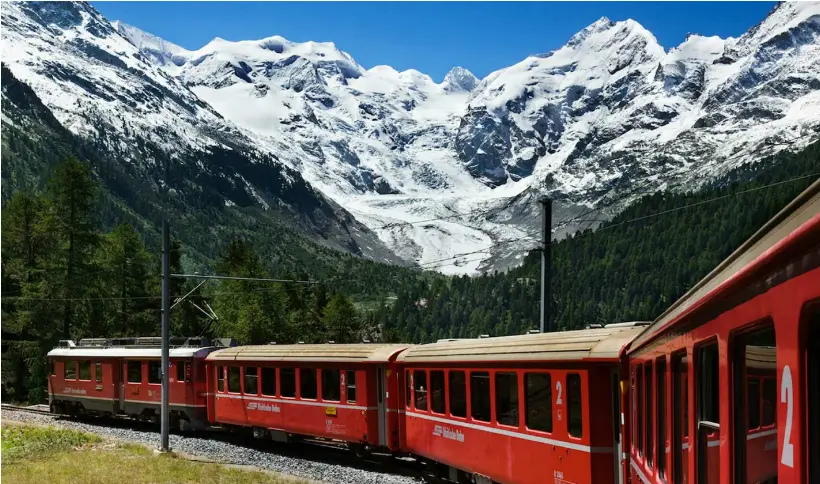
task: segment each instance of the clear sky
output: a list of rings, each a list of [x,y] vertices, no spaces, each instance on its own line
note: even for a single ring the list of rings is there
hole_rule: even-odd
[[[654,34],[662,46],[667,50],[680,44],[689,32],[707,35],[738,36],[762,20],[774,6],[774,2],[477,2],[275,2],[140,2],[91,2],[110,20],[121,20],[188,49],[198,49],[215,37],[231,40],[249,40],[280,35],[292,41],[332,41],[365,68],[387,64],[400,71],[412,68],[428,74],[438,82],[454,66],[464,66],[480,78],[496,70],[519,62],[530,54],[547,52],[561,46],[575,33],[604,15],[615,21],[633,18]]]

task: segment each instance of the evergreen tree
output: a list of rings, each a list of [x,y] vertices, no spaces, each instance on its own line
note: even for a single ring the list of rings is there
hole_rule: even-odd
[[[87,296],[89,279],[95,271],[94,260],[94,253],[99,244],[99,236],[95,214],[97,184],[88,165],[80,162],[75,157],[70,157],[57,165],[47,184],[45,193],[48,221],[54,228],[52,235],[59,243],[49,262],[49,273],[57,284],[53,295],[63,299],[62,322],[62,337],[67,338],[71,337],[73,320],[77,312],[86,312],[89,304],[81,299]]]
[[[335,293],[331,298],[324,310],[324,320],[328,336],[328,338],[338,343],[352,343],[361,341],[361,335],[362,325],[358,315],[356,309],[349,298],[339,293]]]

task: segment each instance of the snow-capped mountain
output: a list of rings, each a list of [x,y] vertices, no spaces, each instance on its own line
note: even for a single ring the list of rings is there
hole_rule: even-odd
[[[510,266],[538,236],[537,198],[548,193],[554,200],[558,235],[579,225],[568,220],[597,207],[605,217],[645,191],[696,186],[733,167],[782,149],[799,148],[817,139],[820,131],[820,3],[783,3],[742,37],[725,39],[690,35],[681,45],[667,51],[638,22],[601,19],[574,35],[567,44],[550,53],[535,55],[479,80],[465,68],[455,67],[440,83],[415,70],[399,72],[389,66],[364,67],[332,43],[296,43],[277,36],[257,40],[233,42],[217,38],[197,50],[188,50],[121,22],[109,23],[85,3],[67,7],[4,7],[3,60],[18,77],[29,83],[72,131],[92,138],[100,126],[123,134],[118,147],[131,160],[136,156],[126,140],[134,132],[164,133],[158,139],[202,149],[213,143],[251,147],[296,172],[378,234],[381,241],[405,259],[433,268],[441,260],[443,271],[456,273]],[[70,22],[68,11],[82,12]]]
[[[236,216],[262,223],[280,222],[326,245],[378,260],[402,263],[374,234],[336,203],[311,186],[298,172],[278,161],[272,146],[256,144],[256,134],[245,131],[216,111],[162,67],[161,56],[176,49],[173,45],[146,35],[143,49],[156,45],[155,55],[144,54],[138,47],[119,33],[125,26],[112,24],[86,3],[52,2],[3,2],[2,11],[2,62],[16,80],[30,88],[61,125],[124,164],[122,168],[139,189],[159,194],[166,199],[166,205],[201,211],[235,206],[244,212]],[[7,98],[3,91],[3,108],[28,109]],[[3,124],[15,122],[4,113]]]

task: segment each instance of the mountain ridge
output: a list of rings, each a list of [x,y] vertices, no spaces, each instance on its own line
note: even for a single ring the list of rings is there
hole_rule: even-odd
[[[592,213],[597,220],[610,217],[642,192],[696,187],[731,168],[783,149],[798,149],[816,139],[820,130],[820,48],[820,4],[780,4],[761,22],[736,39],[693,35],[667,52],[639,22],[600,19],[575,34],[565,45],[547,54],[534,55],[479,80],[455,67],[440,84],[415,69],[399,72],[388,66],[363,67],[332,43],[295,43],[278,36],[252,41],[213,41],[193,52],[118,22],[112,27],[170,82],[176,82],[203,104],[204,121],[193,120],[274,157],[349,212],[403,259],[423,264],[466,252],[479,253],[484,259],[443,268],[450,273],[468,273],[517,264],[516,254],[534,242],[533,234],[539,222],[535,200],[546,194],[555,200],[556,237],[586,226],[571,219],[579,213]]]

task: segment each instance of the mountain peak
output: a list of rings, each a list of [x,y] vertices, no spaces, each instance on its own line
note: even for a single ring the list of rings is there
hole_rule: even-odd
[[[442,83],[442,87],[445,91],[452,92],[470,92],[475,88],[479,81],[479,79],[471,72],[468,69],[458,66],[450,70],[445,77]]]

